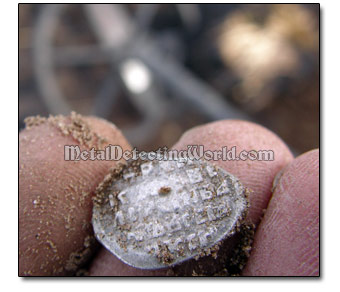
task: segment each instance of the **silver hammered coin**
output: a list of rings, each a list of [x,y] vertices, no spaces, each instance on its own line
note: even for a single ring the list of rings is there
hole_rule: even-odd
[[[125,263],[131,266],[142,269],[156,269],[175,265],[192,258],[204,255],[204,251],[210,251],[225,239],[232,235],[245,217],[248,206],[247,190],[236,177],[218,167],[214,166],[207,162],[198,160],[181,159],[183,160],[163,161],[158,160],[148,161],[135,160],[130,161],[119,170],[109,175],[98,188],[94,202],[92,222],[96,237],[108,250]]]

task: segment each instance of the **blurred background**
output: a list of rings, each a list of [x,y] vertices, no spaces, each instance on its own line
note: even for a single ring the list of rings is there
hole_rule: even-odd
[[[23,119],[31,115],[67,114],[73,110],[85,115],[96,115],[111,121],[121,128],[131,144],[142,150],[152,150],[162,146],[171,146],[189,128],[214,120],[232,118],[250,120],[269,128],[283,138],[296,155],[319,146],[319,4],[123,4],[19,4],[19,130],[24,127]]]

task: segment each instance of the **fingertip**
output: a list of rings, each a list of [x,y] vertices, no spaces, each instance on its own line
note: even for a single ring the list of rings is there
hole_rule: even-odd
[[[319,275],[319,150],[314,150],[301,155],[288,165],[279,179],[272,198],[265,215],[259,226],[255,236],[254,247],[246,267],[244,271],[244,275],[258,276],[263,275],[281,276],[285,275],[294,276],[315,276]]]

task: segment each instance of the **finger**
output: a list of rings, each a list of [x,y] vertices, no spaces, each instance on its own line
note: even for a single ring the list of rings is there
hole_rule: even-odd
[[[219,150],[224,146],[235,146],[239,149],[243,150],[264,149],[272,149],[275,154],[275,160],[270,162],[254,161],[241,162],[239,161],[219,161],[215,163],[239,177],[243,183],[254,191],[250,198],[251,206],[250,217],[255,223],[259,221],[262,211],[266,206],[271,194],[271,188],[273,179],[276,173],[288,163],[293,157],[286,145],[272,132],[262,127],[252,123],[237,121],[219,121],[195,128],[185,133],[177,143],[173,147],[173,149],[186,149],[187,145],[204,145],[206,150]],[[130,275],[136,273],[139,275],[149,275],[150,271],[137,270],[131,267],[127,267],[123,264],[115,257],[104,249],[99,256],[94,259],[92,266],[90,270],[90,275]],[[154,275],[164,275],[164,270],[150,272]]]
[[[259,226],[255,236],[254,247],[246,267],[244,271],[244,275],[260,276],[266,275],[279,276],[306,276],[319,275],[319,151],[315,150],[304,154],[295,159],[284,171],[279,179],[265,215]]]
[[[205,150],[221,150],[225,145],[230,149],[235,146],[237,153],[244,150],[249,151],[254,150],[258,151],[263,150],[271,150],[274,154],[274,160],[270,161],[248,160],[244,161],[238,160],[219,160],[210,162],[219,166],[239,178],[242,183],[252,191],[249,197],[250,203],[250,207],[248,217],[254,224],[258,224],[265,208],[271,196],[271,189],[273,180],[277,172],[287,165],[294,158],[286,145],[279,137],[269,130],[259,125],[250,122],[231,120],[225,120],[207,124],[203,126],[197,127],[185,133],[181,138],[174,146],[175,149],[186,149],[188,145],[203,145]]]
[[[47,120],[36,118],[28,120],[29,127],[22,131],[19,135],[19,275],[64,275],[73,272],[90,257],[92,243],[94,242],[91,224],[92,205],[91,198],[95,188],[107,173],[109,168],[115,165],[116,161],[64,161],[64,145],[80,145],[82,149],[90,149],[93,145],[97,148],[108,144],[119,145],[125,150],[131,147],[118,129],[112,124],[100,119],[91,117],[85,118],[73,113],[71,117],[52,117]]]

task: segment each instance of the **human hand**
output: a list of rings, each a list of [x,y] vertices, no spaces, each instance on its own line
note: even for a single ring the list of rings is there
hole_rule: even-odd
[[[92,203],[91,198],[96,187],[111,167],[116,165],[116,161],[64,161],[64,145],[75,145],[83,143],[81,149],[89,149],[92,144],[120,145],[125,150],[132,148],[115,126],[104,120],[92,117],[79,117],[74,115],[73,118],[57,118],[40,123],[22,131],[19,137],[19,275],[62,275],[74,273],[81,265],[92,257],[93,233],[91,225]],[[205,150],[219,150],[224,146],[236,146],[237,151],[244,150],[274,150],[274,161],[221,161],[214,162],[240,179],[242,183],[253,191],[250,196],[250,209],[247,219],[258,225],[252,252],[242,275],[319,275],[319,150],[310,151],[294,159],[288,148],[275,134],[260,126],[249,122],[227,120],[212,123],[195,128],[185,133],[172,149],[186,149],[187,145],[204,145]],[[102,247],[92,261],[89,271],[89,275],[136,276],[150,276],[167,275],[167,270],[147,271],[133,268],[123,263]],[[278,177],[273,195],[271,190],[274,178],[282,170]]]

